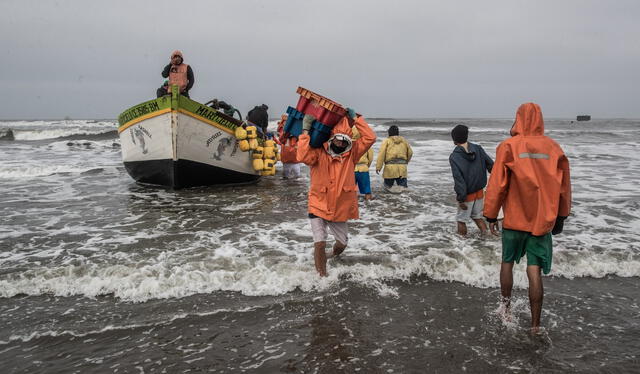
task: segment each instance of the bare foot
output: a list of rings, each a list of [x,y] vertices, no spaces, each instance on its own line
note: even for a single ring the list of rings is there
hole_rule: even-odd
[[[535,326],[537,327],[532,327],[531,326],[530,333],[532,336],[537,336],[542,334],[542,330],[541,330],[540,326]]]
[[[511,322],[512,320],[512,316],[510,306],[510,298],[507,298],[503,297],[501,301],[501,307],[500,314],[502,319],[507,322]]]

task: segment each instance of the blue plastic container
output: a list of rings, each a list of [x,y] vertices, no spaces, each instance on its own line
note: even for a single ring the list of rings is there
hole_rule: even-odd
[[[288,116],[283,129],[285,133],[289,133],[291,136],[298,137],[302,132],[302,124],[304,113],[298,111],[292,107],[288,107],[286,111]]]
[[[316,121],[315,120],[312,124],[310,132],[310,146],[313,148],[318,148],[322,147],[324,143],[330,139],[333,128]]]

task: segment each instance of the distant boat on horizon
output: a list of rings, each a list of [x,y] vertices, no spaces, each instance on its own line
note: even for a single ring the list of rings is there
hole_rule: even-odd
[[[591,116],[589,115],[577,115],[576,120],[579,121],[589,121],[591,120]]]

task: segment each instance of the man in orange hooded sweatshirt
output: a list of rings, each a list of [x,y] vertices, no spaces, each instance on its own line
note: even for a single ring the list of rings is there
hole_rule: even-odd
[[[325,251],[327,236],[327,229],[332,233],[336,240],[333,249],[333,256],[337,256],[343,252],[348,243],[347,220],[359,218],[357,188],[355,181],[354,169],[363,154],[375,143],[376,135],[362,117],[357,117],[353,109],[347,107],[348,115],[335,125],[332,131],[332,137],[320,148],[313,148],[309,146],[310,137],[308,133],[312,123],[316,118],[306,114],[303,120],[303,132],[299,137],[297,153],[297,160],[309,166],[311,179],[308,197],[308,212],[314,240],[314,259],[316,270],[320,276],[327,276]],[[352,141],[350,135],[353,124],[361,135],[359,139]]]
[[[549,273],[552,261],[552,236],[562,232],[564,221],[570,213],[571,203],[571,192],[569,162],[560,146],[552,139],[544,135],[544,123],[540,107],[534,103],[526,103],[519,106],[511,132],[511,138],[504,141],[497,147],[495,160],[485,198],[484,215],[490,223],[491,232],[498,236],[497,216],[502,206],[504,213],[502,240],[502,261],[500,275],[502,301],[507,312],[509,308],[513,282],[513,264],[526,254],[527,260],[527,274],[529,282],[529,295],[532,320],[532,332],[537,333],[539,329],[543,297],[543,286],[540,272]]]

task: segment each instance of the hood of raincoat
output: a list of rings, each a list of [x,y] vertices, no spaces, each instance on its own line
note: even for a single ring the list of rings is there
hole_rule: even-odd
[[[398,135],[393,135],[395,136],[390,136],[389,138],[392,142],[396,144],[400,144],[400,143],[404,142],[404,138]]]
[[[350,151],[353,143],[351,139],[348,135],[340,133],[335,133],[329,140],[326,144],[327,144],[326,149],[329,154],[333,157],[338,157]],[[347,145],[343,151],[339,152],[338,153],[333,150],[331,146],[332,142],[335,139],[341,140],[347,142]]]
[[[181,52],[182,51],[176,50],[174,51],[173,51],[171,55],[171,59],[176,56],[178,56],[182,58],[182,59],[184,63],[184,58]]]
[[[544,135],[544,122],[540,106],[534,103],[525,103],[518,108],[515,121],[510,132],[512,136],[522,135],[525,136],[539,136]]]

